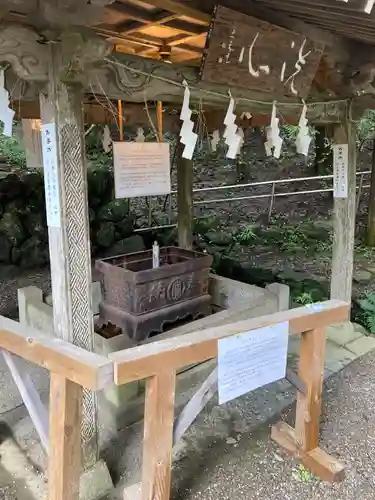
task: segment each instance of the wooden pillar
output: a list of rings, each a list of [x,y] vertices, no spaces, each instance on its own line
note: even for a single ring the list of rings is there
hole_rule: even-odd
[[[60,81],[59,62],[62,58],[60,44],[49,44],[49,77],[48,90],[40,95],[41,114],[43,123],[42,133],[43,141],[47,141],[46,125],[48,125],[48,140],[52,140],[51,148],[43,146],[46,199],[49,241],[55,335],[90,351],[93,351],[93,313],[91,300],[91,287],[92,283],[87,192],[87,177],[85,153],[82,101],[82,94],[80,86],[69,85]],[[97,421],[97,405],[95,395],[86,389],[83,394],[83,413],[82,434],[85,467],[91,465],[97,460],[98,450]]]
[[[177,160],[177,194],[178,216],[178,241],[179,247],[187,249],[192,249],[193,245],[193,161],[182,157],[182,153],[184,148],[184,144],[178,143]]]
[[[348,144],[348,168],[347,172],[348,194],[347,198],[334,198],[333,233],[333,247],[332,264],[331,287],[331,298],[351,302],[353,272],[354,250],[355,223],[356,203],[356,133],[354,123],[348,119],[345,123],[339,125],[335,125],[334,132],[334,144]]]
[[[370,190],[368,206],[368,219],[367,228],[366,241],[367,245],[372,246],[370,247],[375,247],[375,139],[373,140],[372,163]]]
[[[306,389],[306,393],[297,392],[297,401],[295,428],[297,440],[303,451],[311,451],[319,446],[319,430],[321,410],[321,399],[324,374],[325,350],[326,339],[325,328],[322,328],[302,333],[301,338],[299,369],[298,368],[299,377],[304,384]]]
[[[147,379],[146,384],[144,430],[143,455],[142,480],[142,489],[141,500],[170,500],[170,494],[172,459],[173,433],[175,391],[176,375],[174,371],[165,371]]]
[[[41,133],[41,121],[38,119],[22,119],[22,142],[24,146],[26,155],[26,162],[28,168],[42,168],[43,166],[42,154]]]
[[[79,500],[79,485],[81,472],[82,454],[80,443],[80,436],[82,404],[82,387],[60,375],[51,372],[50,393],[50,443],[48,479],[49,500]]]

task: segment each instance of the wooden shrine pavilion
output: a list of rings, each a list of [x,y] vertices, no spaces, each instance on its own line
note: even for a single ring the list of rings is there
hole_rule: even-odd
[[[98,453],[95,392],[111,382],[120,384],[149,376],[146,409],[145,458],[141,500],[168,500],[169,494],[171,459],[171,428],[173,420],[174,375],[177,367],[217,356],[215,340],[224,336],[268,324],[267,320],[210,331],[205,342],[190,336],[172,349],[165,346],[118,354],[111,360],[93,355],[93,315],[91,303],[91,268],[84,131],[84,123],[121,123],[149,126],[145,102],[162,101],[165,129],[179,132],[179,117],[185,86],[189,87],[193,104],[202,110],[209,131],[222,127],[230,95],[235,101],[236,123],[241,126],[268,125],[275,102],[284,123],[298,123],[304,103],[310,124],[334,124],[334,143],[349,145],[345,171],[347,187],[346,196],[334,199],[334,240],[332,264],[331,299],[322,309],[287,313],[284,317],[269,318],[268,322],[290,321],[291,333],[304,333],[304,364],[316,363],[315,353],[322,358],[322,328],[331,322],[345,320],[352,288],[356,193],[356,146],[355,123],[367,108],[375,106],[375,57],[372,53],[375,43],[375,0],[221,0],[219,6],[213,1],[183,0],[0,0],[0,62],[10,103],[18,118],[29,119],[39,118],[50,127],[56,155],[56,183],[52,195],[58,200],[54,224],[49,226],[49,238],[55,334],[59,341],[47,340],[35,333],[23,332],[12,322],[1,319],[0,347],[48,368],[51,372],[50,439],[50,500],[77,500],[80,456],[79,435],[81,398],[83,402],[82,438],[86,446],[85,465],[95,462]],[[322,367],[315,370],[300,371],[308,390],[300,398],[300,413],[295,434],[276,429],[278,443],[292,443],[298,454],[315,473],[333,479],[335,466],[318,447],[318,439]],[[178,165],[178,226],[180,246],[188,248],[192,246],[192,160],[180,157]],[[0,121],[7,120],[9,109],[3,93]],[[158,371],[160,366],[169,366],[171,370]]]

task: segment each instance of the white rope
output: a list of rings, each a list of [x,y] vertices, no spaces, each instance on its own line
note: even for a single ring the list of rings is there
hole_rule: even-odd
[[[105,58],[106,61],[110,63],[121,67],[133,73],[156,79],[179,87],[184,88],[183,82],[181,82],[157,75],[151,74],[141,70],[134,68],[123,63],[110,58]],[[228,94],[225,94],[218,92],[200,88],[189,84],[189,88],[208,95],[221,98],[224,100],[228,100]],[[322,101],[317,101],[306,103],[306,106],[313,107],[319,105],[330,105],[348,103],[349,99],[336,99],[338,100]],[[253,104],[258,104],[272,107],[274,100],[270,101],[265,101],[252,99],[241,97],[236,97],[236,101],[241,101]],[[289,103],[276,101],[278,107],[283,106],[300,107],[304,105],[301,103]]]

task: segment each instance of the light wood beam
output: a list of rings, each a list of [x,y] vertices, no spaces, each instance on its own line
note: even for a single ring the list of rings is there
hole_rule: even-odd
[[[344,300],[351,303],[352,295],[353,268],[354,256],[355,221],[356,209],[356,130],[353,122],[349,120],[345,122],[334,126],[334,144],[348,144],[348,155],[347,178],[348,192],[346,198],[334,198],[333,235],[332,267],[331,274],[331,299],[337,299]]]
[[[144,23],[152,22],[154,16],[154,12],[152,10],[151,12],[145,9],[138,8],[132,5],[128,4],[126,5],[121,2],[116,1],[106,6],[106,9],[112,11],[128,16],[134,20]]]
[[[163,13],[157,15],[149,22],[145,24],[141,22],[136,21],[132,22],[127,22],[116,25],[115,29],[125,35],[147,28],[151,27],[158,26],[171,21],[177,18],[179,16],[176,14],[170,14],[165,12],[161,12]]]
[[[142,479],[141,500],[147,500],[155,499],[162,500],[169,500],[170,494],[172,459],[173,431],[174,410],[176,375],[174,371],[159,372],[156,376],[147,379],[146,384],[144,428],[143,455]]]
[[[82,387],[55,373],[51,373],[50,392],[50,443],[48,477],[49,500],[79,500],[79,489],[80,475],[82,471],[81,444],[80,434],[82,415]]]
[[[167,10],[174,13],[194,19],[201,21],[207,24],[209,24],[211,20],[211,15],[200,11],[200,10],[191,7],[183,2],[171,0],[147,0],[147,3],[156,7]]]
[[[348,303],[336,300],[331,300],[312,307],[307,306],[280,312],[266,316],[254,318],[225,325],[209,328],[204,331],[204,335],[200,332],[189,333],[180,337],[158,341],[110,354],[110,358],[114,363],[115,377],[115,383],[119,385],[155,375],[160,371],[160,367],[164,366],[177,371],[180,367],[217,357],[217,347],[219,339],[247,331],[284,322],[289,322],[289,334],[294,335],[305,331],[323,327],[329,324],[347,321],[349,308]]]
[[[57,338],[42,334],[11,319],[0,316],[0,348],[49,370],[58,373],[82,386],[95,390],[100,390],[111,385],[113,381],[113,366],[109,359]]]

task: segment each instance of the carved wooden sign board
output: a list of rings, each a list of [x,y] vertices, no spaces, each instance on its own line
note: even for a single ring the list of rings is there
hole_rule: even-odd
[[[241,87],[272,94],[272,99],[277,99],[283,96],[305,98],[307,97],[324,48],[324,44],[311,41],[304,36],[218,5],[214,12],[207,38],[205,50],[200,71],[200,76],[203,81],[227,85],[229,87]]]

